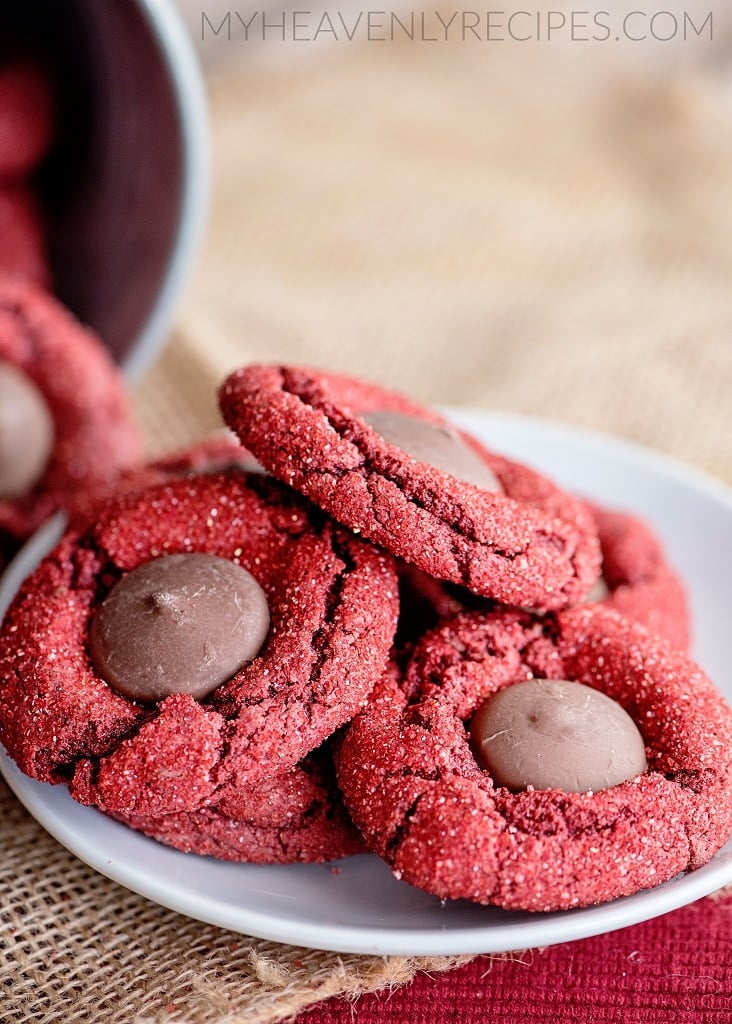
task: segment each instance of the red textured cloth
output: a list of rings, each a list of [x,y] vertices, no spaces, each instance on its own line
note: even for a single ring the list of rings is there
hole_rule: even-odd
[[[331,999],[296,1017],[296,1024],[463,1024],[488,1020],[493,1024],[686,1024],[728,1024],[732,1019],[732,895],[704,899],[667,915],[609,934],[519,955],[510,961],[481,956],[455,970],[431,976],[420,974],[411,983],[391,992],[364,995],[353,1005],[341,999]]]

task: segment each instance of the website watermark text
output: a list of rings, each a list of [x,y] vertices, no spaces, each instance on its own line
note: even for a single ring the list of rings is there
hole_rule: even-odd
[[[453,41],[508,42],[522,43],[563,41],[597,43],[626,41],[631,43],[703,40],[714,41],[714,11],[698,12],[658,10],[598,11],[576,10],[484,10],[467,9],[447,11],[423,10],[351,9],[342,10],[289,9],[245,10],[233,9],[215,14],[201,10],[201,42],[209,40],[306,43],[330,40],[337,43],[406,41],[432,43]]]

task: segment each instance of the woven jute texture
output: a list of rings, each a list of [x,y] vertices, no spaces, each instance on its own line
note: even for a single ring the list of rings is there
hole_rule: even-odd
[[[704,64],[678,48],[673,59],[660,59],[657,49],[622,60],[595,47],[402,43],[290,48],[287,55],[225,53],[210,82],[216,164],[211,226],[201,262],[184,298],[178,332],[134,396],[152,453],[191,440],[219,423],[213,391],[226,370],[252,360],[295,360],[359,374],[408,390],[423,400],[527,413],[608,431],[664,450],[732,481],[732,358],[729,283],[732,272],[732,132],[724,65],[712,45]],[[455,960],[339,956],[260,941],[188,920],[145,901],[91,871],[48,837],[0,784],[0,1020],[3,1024],[114,1023],[261,1024],[284,1019],[319,999],[402,983],[419,969],[446,970]]]

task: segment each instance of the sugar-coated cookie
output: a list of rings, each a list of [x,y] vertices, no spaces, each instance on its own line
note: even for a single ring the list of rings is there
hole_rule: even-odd
[[[607,509],[594,504],[589,506],[596,523],[602,551],[602,566],[601,589],[597,595],[601,603],[664,637],[680,649],[688,649],[690,642],[690,616],[684,585],[667,560],[660,541],[648,524],[638,517],[619,511]]]
[[[543,911],[585,906],[636,892],[706,863],[732,832],[732,712],[701,670],[683,653],[609,609],[576,608],[540,619],[525,612],[465,613],[425,636],[409,663],[404,680],[396,668],[384,675],[367,709],[348,727],[335,757],[339,783],[354,820],[373,849],[390,863],[396,875],[443,898],[462,898],[512,909]],[[559,788],[514,790],[498,785],[477,757],[469,736],[470,723],[492,695],[533,678],[587,685],[619,703],[644,740],[648,768],[633,777],[595,792],[571,792]],[[526,729],[541,728],[541,712],[527,715]],[[506,738],[502,727],[486,741]]]
[[[264,779],[255,787],[239,786],[234,777],[218,792],[213,802],[199,809],[151,816],[116,812],[111,815],[121,822],[165,844],[188,853],[211,856],[225,860],[253,863],[323,862],[365,851],[365,844],[346,812],[334,776],[328,744],[308,756],[294,768],[282,775]],[[75,795],[81,801],[84,792],[81,780],[77,780]]]
[[[668,561],[660,541],[650,525],[637,516],[588,504],[596,524],[602,553],[602,572],[584,603],[602,605],[664,637],[675,646],[686,650],[690,644],[690,616],[687,596],[681,579]],[[464,588],[439,582],[418,570],[405,566],[400,571],[400,586],[402,593],[399,636],[414,640],[447,616],[470,610],[489,611],[498,606],[486,600],[478,598]]]
[[[404,397],[354,379],[298,367],[250,366],[231,375],[220,390],[223,418],[268,471],[306,495],[341,522],[434,577],[463,585],[477,593],[506,603],[547,610],[578,602],[587,594],[600,569],[599,547],[592,521],[582,504],[530,469],[487,451],[478,441],[450,426],[442,417]]]
[[[6,617],[0,637],[0,738],[24,772],[43,781],[68,782],[72,795],[140,826],[166,816],[203,812],[240,787],[244,793],[290,771],[364,705],[385,664],[396,623],[398,595],[392,558],[334,524],[319,510],[269,477],[235,470],[180,479],[110,501],[86,533],[69,532],[24,585]],[[117,677],[143,653],[153,682],[165,686],[170,659],[182,679],[193,662],[216,676],[229,633],[248,623],[238,593],[222,604],[217,575],[211,588],[198,576],[193,593],[160,584],[125,609],[122,632],[105,631],[114,596],[141,570],[173,568],[192,557],[225,563],[225,570],[249,576],[264,596],[268,617],[260,637],[260,651],[205,695],[163,689],[161,696],[129,698]],[[146,640],[148,629],[162,629],[159,648]],[[211,599],[215,618],[202,620]],[[200,656],[194,643],[197,629],[202,631]],[[97,671],[104,656],[110,677]]]
[[[141,443],[120,372],[97,337],[83,327],[57,301],[32,283],[6,277],[0,279],[0,534],[19,542],[28,537],[51,513],[76,501],[83,490],[111,482],[123,468],[138,464],[141,456]]]
[[[240,444],[230,431],[222,429],[180,449],[160,455],[154,459],[127,467],[113,480],[102,481],[95,487],[90,487],[76,495],[68,509],[70,527],[82,529],[95,521],[101,509],[109,501],[126,494],[138,493],[154,485],[189,476],[220,471],[235,467],[250,472],[262,471],[258,463]]]

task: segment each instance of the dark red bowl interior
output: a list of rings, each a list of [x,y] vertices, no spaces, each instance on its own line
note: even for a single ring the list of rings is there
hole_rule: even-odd
[[[120,364],[128,361],[155,306],[176,242],[182,207],[185,169],[181,116],[171,72],[149,17],[131,0],[4,0],[0,13],[0,39],[36,52],[50,69],[56,94],[58,131],[52,151],[36,176],[48,219],[50,255],[56,294],[84,321],[97,330]]]

